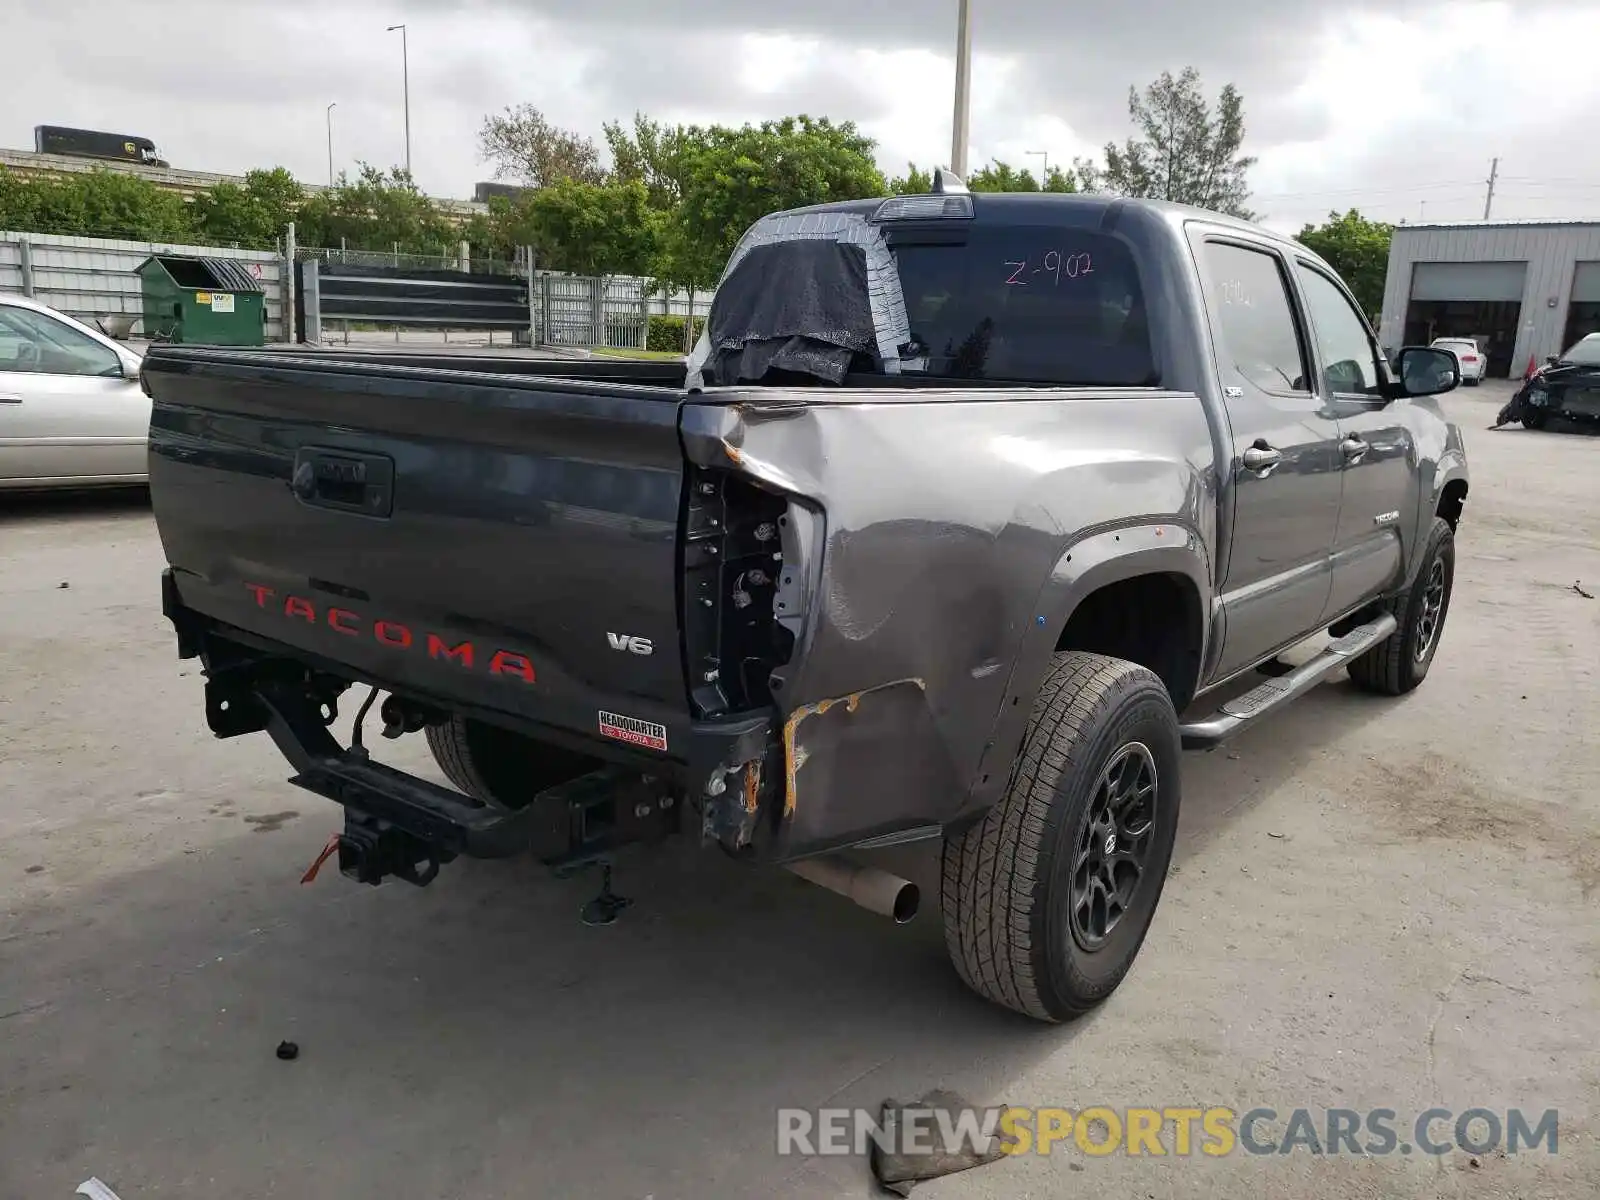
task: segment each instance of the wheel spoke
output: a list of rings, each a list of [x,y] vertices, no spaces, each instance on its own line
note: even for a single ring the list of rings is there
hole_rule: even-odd
[[[1144,775],[1145,764],[1142,756],[1131,754],[1126,757],[1121,773],[1122,791],[1125,799],[1130,795],[1137,791]]]
[[[1436,556],[1431,565],[1421,596],[1417,620],[1414,655],[1417,662],[1422,662],[1431,652],[1442,622],[1446,588],[1444,560]]]
[[[1119,866],[1127,865],[1142,874],[1147,850],[1146,846],[1140,845],[1117,853],[1105,861],[1105,868],[1109,871],[1115,871]]]
[[[1070,910],[1074,938],[1088,950],[1098,949],[1130,910],[1146,873],[1145,864],[1154,841],[1154,823],[1160,798],[1158,776],[1152,752],[1145,744],[1134,742],[1124,745],[1106,762],[1085,816],[1072,862]]]

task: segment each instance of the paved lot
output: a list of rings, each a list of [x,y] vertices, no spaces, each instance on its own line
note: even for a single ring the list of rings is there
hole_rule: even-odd
[[[1178,863],[1144,953],[1124,988],[1098,1013],[1068,1029],[1038,1028],[969,997],[947,967],[933,918],[899,930],[787,875],[744,871],[714,854],[624,860],[618,885],[638,902],[614,928],[584,929],[575,918],[592,882],[552,880],[527,863],[455,864],[433,888],[359,888],[331,873],[303,888],[296,879],[335,826],[333,809],[283,783],[288,770],[263,737],[216,743],[205,733],[195,665],[177,661],[155,597],[162,552],[143,500],[0,501],[0,1198],[64,1197],[96,1174],[130,1200],[152,1197],[581,1197],[862,1196],[870,1191],[863,1161],[777,1159],[773,1112],[779,1105],[868,1104],[941,1085],[1009,1104],[1393,1108],[1406,1120],[1428,1107],[1561,1110],[1559,1155],[1121,1158],[1089,1159],[1075,1152],[1004,1161],[927,1187],[928,1197],[1588,1197],[1600,1193],[1600,749],[1600,605],[1572,587],[1600,594],[1600,440],[1552,433],[1483,432],[1506,392],[1489,387],[1448,399],[1467,427],[1476,478],[1462,534],[1455,604],[1432,678],[1405,701],[1376,701],[1337,681],[1223,751],[1189,758]],[[389,759],[426,770],[425,748],[408,738]],[[906,854],[899,865],[928,879],[928,856]],[[302,1046],[298,1062],[273,1057],[282,1038]]]

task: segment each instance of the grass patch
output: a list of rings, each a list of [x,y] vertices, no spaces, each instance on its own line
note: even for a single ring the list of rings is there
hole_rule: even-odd
[[[596,347],[591,349],[592,354],[603,357],[662,361],[675,361],[684,358],[683,354],[649,350],[622,348]]]

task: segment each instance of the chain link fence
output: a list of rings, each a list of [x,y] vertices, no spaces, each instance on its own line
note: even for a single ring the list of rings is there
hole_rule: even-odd
[[[639,350],[650,348],[650,328],[652,317],[703,318],[709,313],[712,293],[667,292],[649,278],[629,276],[590,277],[538,272],[534,281],[532,300],[534,336],[540,344],[562,347],[611,348]]]

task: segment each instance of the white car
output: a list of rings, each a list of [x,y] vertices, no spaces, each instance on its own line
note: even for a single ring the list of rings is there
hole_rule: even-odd
[[[141,355],[103,334],[47,306],[18,295],[0,294],[0,489],[140,484],[147,481],[147,444],[152,404],[138,384]]]
[[[1486,376],[1487,370],[1487,357],[1473,338],[1437,338],[1431,344],[1433,348],[1446,350],[1452,353],[1457,359],[1463,384],[1475,386],[1481,383]]]

